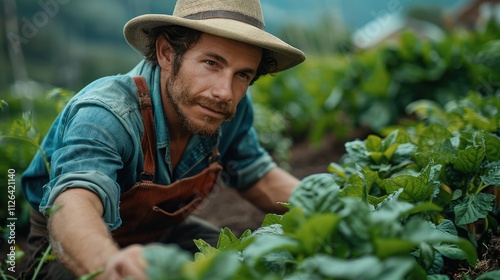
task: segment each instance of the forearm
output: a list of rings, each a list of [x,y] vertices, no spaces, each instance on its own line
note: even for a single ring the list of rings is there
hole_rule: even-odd
[[[61,263],[78,276],[84,275],[105,267],[108,258],[117,253],[119,249],[114,243],[105,224],[102,220],[103,207],[99,198],[93,193],[84,189],[70,189],[60,194],[53,205],[61,205],[61,208],[53,213],[49,219],[49,233],[53,250]]]
[[[300,181],[280,168],[274,168],[253,186],[253,187],[246,191],[240,193],[243,197],[265,212],[276,213],[284,213],[287,209],[277,202],[288,202],[288,201],[293,190],[300,182]]]

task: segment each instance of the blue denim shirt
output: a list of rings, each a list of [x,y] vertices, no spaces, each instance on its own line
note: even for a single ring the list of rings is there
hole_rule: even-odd
[[[138,180],[143,168],[143,156],[141,145],[143,126],[136,85],[131,77],[139,75],[145,78],[150,91],[154,113],[157,144],[156,172],[154,182],[167,185],[179,179],[195,175],[208,166],[208,159],[212,154],[214,147],[218,148],[223,169],[220,177],[226,185],[239,189],[249,188],[269,171],[276,166],[269,155],[258,143],[255,131],[252,127],[253,119],[252,103],[247,93],[238,105],[236,115],[232,120],[225,122],[213,137],[192,136],[182,157],[175,170],[170,169],[169,128],[162,106],[160,86],[160,69],[143,60],[128,74],[105,77],[95,81],[76,94],[56,119],[42,142],[42,147],[50,163],[50,175],[46,170],[42,156],[38,152],[22,177],[22,187],[26,197],[32,207],[42,212],[52,206],[57,196],[63,191],[69,188],[85,188],[94,192],[101,198],[104,208],[103,218],[111,230],[116,229],[121,223],[119,212],[120,193],[128,190]]]

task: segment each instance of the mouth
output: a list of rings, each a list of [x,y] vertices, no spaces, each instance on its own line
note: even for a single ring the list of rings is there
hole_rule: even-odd
[[[201,96],[193,101],[192,104],[198,107],[203,115],[208,118],[211,118],[219,120],[229,120],[234,116],[235,112],[235,108],[233,109],[230,103],[218,102],[210,98]]]
[[[227,113],[220,110],[210,108],[206,106],[200,105],[199,105],[204,115],[206,115],[213,118],[220,119],[225,119],[229,116],[228,115]]]

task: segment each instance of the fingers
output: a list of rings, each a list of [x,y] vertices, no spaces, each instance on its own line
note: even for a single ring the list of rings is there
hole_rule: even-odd
[[[139,245],[132,245],[121,250],[108,261],[104,274],[102,275],[102,279],[121,280],[126,279],[143,280],[147,280],[145,269],[146,271],[147,264],[143,257],[142,258],[143,247]]]

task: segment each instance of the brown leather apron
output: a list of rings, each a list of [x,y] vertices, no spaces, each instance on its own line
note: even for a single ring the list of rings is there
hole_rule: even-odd
[[[218,156],[218,152],[216,148],[209,160],[209,166],[199,174],[195,176],[181,179],[169,185],[160,185],[153,182],[155,169],[156,139],[153,114],[151,101],[147,85],[143,77],[133,77],[138,89],[144,128],[144,133],[141,144],[144,156],[144,171],[141,175],[141,180],[133,185],[131,189],[121,194],[120,203],[120,213],[122,224],[118,229],[112,231],[112,236],[119,245],[123,247],[135,243],[145,244],[155,241],[168,231],[170,227],[181,222],[187,218],[210,192],[215,184],[222,169],[221,165],[215,160]]]

